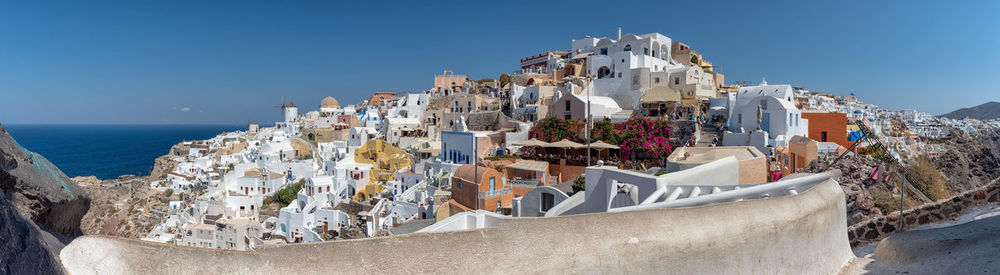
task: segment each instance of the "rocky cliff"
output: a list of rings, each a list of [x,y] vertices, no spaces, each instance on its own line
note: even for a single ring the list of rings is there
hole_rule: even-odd
[[[77,185],[45,158],[22,147],[0,125],[0,240],[5,240],[0,243],[0,273],[5,274],[39,274],[62,273],[56,255],[63,246],[75,237],[81,234],[80,221],[88,210],[90,201],[85,191]]]

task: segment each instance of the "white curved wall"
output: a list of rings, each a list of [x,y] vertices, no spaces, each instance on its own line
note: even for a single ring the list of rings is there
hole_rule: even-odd
[[[829,180],[796,195],[685,208],[585,214],[559,217],[502,219],[492,228],[447,232],[417,233],[367,239],[266,247],[248,253],[180,247],[112,237],[86,236],[77,239],[60,252],[61,262],[71,274],[226,273],[268,274],[333,272],[338,273],[591,273],[766,274],[782,273],[803,274],[829,274],[838,272],[853,256],[847,240],[844,193],[837,182]],[[153,257],[135,257],[135,255],[157,255]]]

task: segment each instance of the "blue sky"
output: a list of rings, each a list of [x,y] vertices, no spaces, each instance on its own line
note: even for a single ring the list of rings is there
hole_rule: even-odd
[[[565,2],[467,1],[446,2],[314,1],[1,1],[0,6],[0,123],[27,124],[239,124],[249,121],[270,122],[278,119],[282,94],[304,109],[315,109],[320,99],[330,94],[345,104],[361,101],[376,91],[420,91],[432,87],[434,75],[447,69],[479,79],[518,69],[519,58],[549,50],[567,50],[571,40],[587,35],[613,37],[618,26],[626,33],[658,32],[692,46],[725,72],[727,81],[758,81],[764,76],[771,84],[786,83],[835,94],[856,93],[865,101],[893,109],[914,108],[936,114],[1000,99],[1000,91],[991,82],[1000,75],[1000,1],[973,1],[953,3],[922,1],[798,1],[776,2],[736,1]]]

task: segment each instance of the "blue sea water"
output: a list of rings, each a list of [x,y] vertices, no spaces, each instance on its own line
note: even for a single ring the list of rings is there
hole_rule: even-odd
[[[101,179],[112,179],[125,174],[130,174],[144,176],[150,173],[154,164],[154,159],[169,152],[171,146],[185,140],[199,140],[211,138],[223,132],[244,129],[243,125],[6,125],[2,125],[20,145],[47,158],[69,177],[94,175]]]

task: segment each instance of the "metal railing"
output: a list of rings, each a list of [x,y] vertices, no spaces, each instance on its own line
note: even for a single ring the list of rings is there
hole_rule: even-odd
[[[511,185],[528,186],[539,186],[540,184],[540,180],[536,179],[514,179],[510,180]]]
[[[479,198],[482,199],[492,198],[495,197],[512,193],[512,188],[509,186],[504,188],[500,189],[493,190],[485,192],[479,192]]]

